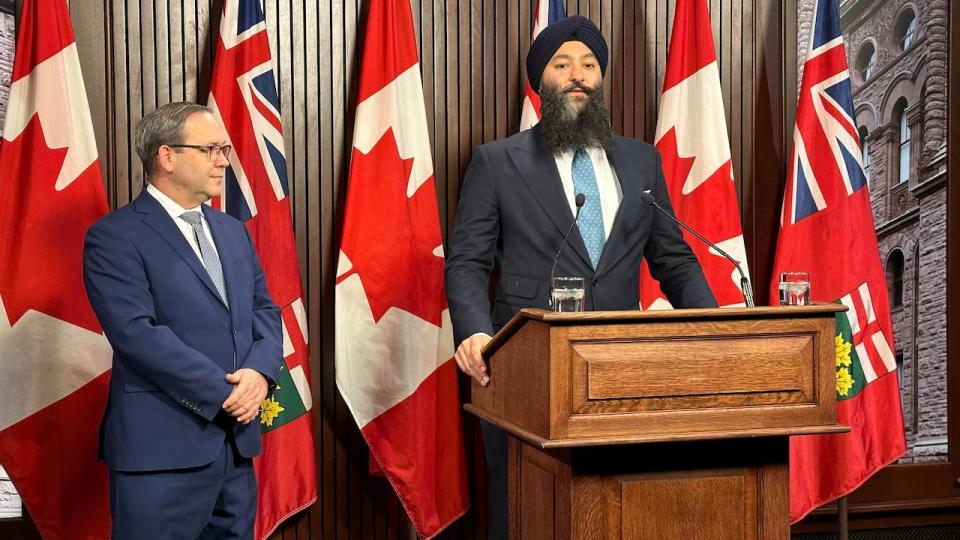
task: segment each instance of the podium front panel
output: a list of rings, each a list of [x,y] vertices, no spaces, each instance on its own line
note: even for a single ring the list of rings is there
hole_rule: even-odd
[[[827,424],[834,422],[833,394],[817,393],[817,378],[834,376],[834,366],[822,360],[832,360],[833,355],[823,349],[833,347],[831,319],[791,319],[759,323],[755,321],[665,322],[655,324],[554,327],[552,339],[568,344],[564,349],[554,349],[555,383],[568,382],[567,392],[556,395],[565,406],[555,409],[553,436],[568,437],[609,433],[660,434]]]
[[[741,540],[787,540],[789,536],[788,509],[788,443],[786,437],[759,440],[701,441],[644,445],[565,449],[554,451],[541,450],[515,438],[510,439],[511,539],[621,539],[644,540],[680,539]]]

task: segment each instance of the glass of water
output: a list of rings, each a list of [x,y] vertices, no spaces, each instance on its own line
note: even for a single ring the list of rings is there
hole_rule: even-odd
[[[780,305],[810,305],[810,287],[809,274],[806,272],[784,272],[780,274],[779,289],[779,301]]]
[[[579,312],[584,311],[584,278],[580,277],[554,277],[552,281],[551,295],[553,311],[557,312]]]

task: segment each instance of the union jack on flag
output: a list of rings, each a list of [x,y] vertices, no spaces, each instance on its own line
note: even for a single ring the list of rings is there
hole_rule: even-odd
[[[293,231],[280,108],[266,21],[259,0],[226,0],[220,25],[208,105],[223,125],[234,151],[230,154],[223,195],[212,204],[245,223],[256,246],[272,298],[281,308],[285,362],[275,392],[262,403],[260,419],[263,436],[263,452],[254,462],[258,485],[258,514],[255,527],[256,539],[267,537],[282,520],[312,503],[318,496],[310,411],[312,407],[310,390],[308,336],[296,247]]]
[[[255,1],[226,2],[221,25],[217,55],[218,65],[222,56],[226,56],[236,70],[225,77],[222,71],[214,71],[209,104],[219,115],[220,107],[231,107],[243,103],[243,114],[220,114],[232,143],[237,142],[247,151],[240,156],[241,147],[234,144],[237,154],[228,168],[224,193],[223,209],[241,221],[247,221],[258,214],[257,195],[267,195],[267,187],[273,191],[272,198],[278,201],[285,198],[289,192],[282,134],[280,107],[264,15]],[[260,177],[263,172],[268,182],[255,195],[253,179]],[[241,140],[232,141],[238,135]]]
[[[794,223],[843,200],[867,185],[861,159],[860,142],[854,119],[854,111],[850,80],[842,34],[836,9],[829,10],[830,2],[819,2],[799,95],[794,138],[795,146],[786,193],[788,204],[784,205],[782,223]]]

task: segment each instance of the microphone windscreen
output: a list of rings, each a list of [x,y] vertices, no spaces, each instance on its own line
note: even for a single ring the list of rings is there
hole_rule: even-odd
[[[575,198],[575,204],[577,208],[578,208],[582,207],[585,203],[586,196],[582,193],[578,193]]]
[[[642,197],[643,201],[649,204],[654,204],[655,200],[654,196],[651,194],[650,190],[644,190],[641,194],[641,199]]]

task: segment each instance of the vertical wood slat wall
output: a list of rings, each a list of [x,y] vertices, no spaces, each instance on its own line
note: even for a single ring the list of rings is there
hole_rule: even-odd
[[[273,538],[292,539],[317,538],[405,538],[411,535],[403,512],[385,481],[367,476],[367,452],[356,427],[335,386],[333,354],[333,282],[352,137],[358,63],[369,0],[264,0],[280,95],[298,253],[308,305],[316,448],[320,491],[318,503],[280,529]],[[132,140],[133,130],[143,114],[170,100],[205,101],[209,85],[212,45],[222,3],[218,0],[104,0],[102,4],[73,2],[72,14],[111,205],[120,207],[138,194],[144,181]],[[519,122],[524,56],[529,45],[534,0],[411,0],[420,53],[442,231],[445,239],[453,221],[462,176],[475,145],[514,133]],[[792,125],[793,104],[784,89],[795,88],[795,2],[774,0],[711,0],[711,12],[749,260],[761,299],[769,276],[787,143],[785,125]],[[567,14],[583,14],[599,24],[610,44],[611,58],[604,84],[616,132],[652,141],[675,0],[566,0]],[[442,537],[446,538],[482,538],[483,525],[473,511]],[[482,453],[473,453],[471,464],[473,506],[486,507],[477,495],[476,476],[482,469]],[[468,446],[480,448],[471,423],[467,425]]]

